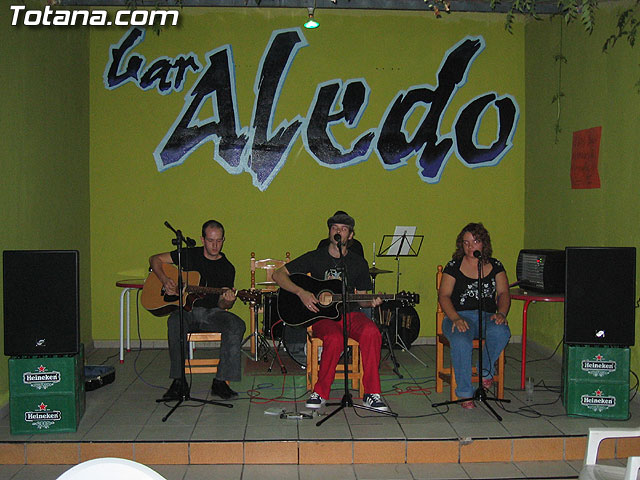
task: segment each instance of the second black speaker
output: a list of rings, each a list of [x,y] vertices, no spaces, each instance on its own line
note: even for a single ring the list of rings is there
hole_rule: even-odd
[[[566,247],[565,252],[566,257],[565,314],[565,343],[570,344],[620,346],[630,346],[635,344],[636,247]]]

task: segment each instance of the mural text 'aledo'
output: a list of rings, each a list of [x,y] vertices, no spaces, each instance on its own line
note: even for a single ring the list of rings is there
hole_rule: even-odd
[[[342,146],[333,135],[331,128],[339,124],[350,129],[356,128],[369,102],[370,89],[364,78],[344,80],[334,79],[318,84],[306,116],[298,115],[291,120],[283,120],[277,127],[273,125],[279,99],[289,70],[298,51],[309,44],[298,27],[274,31],[260,61],[254,84],[254,105],[250,126],[241,126],[239,120],[234,64],[230,44],[206,53],[207,65],[203,67],[194,53],[171,58],[162,56],[145,68],[146,59],[132,50],[144,40],[145,30],[133,27],[110,50],[110,58],[104,71],[104,84],[110,90],[131,82],[144,90],[156,89],[162,94],[182,91],[188,71],[201,72],[185,98],[184,107],[153,153],[159,172],[182,164],[190,154],[209,141],[214,143],[214,158],[229,174],[250,173],[257,188],[264,191],[282,168],[295,141],[301,135],[305,149],[320,165],[331,168],[340,168],[366,161],[374,151],[384,168],[390,170],[403,166],[415,155],[419,177],[426,183],[438,183],[449,157],[454,153],[469,168],[497,165],[510,149],[519,117],[519,107],[512,96],[488,92],[472,99],[458,110],[450,133],[440,133],[440,126],[447,108],[456,93],[466,82],[470,66],[485,46],[484,38],[467,36],[447,51],[437,72],[436,87],[427,84],[415,85],[398,92],[389,104],[378,125],[357,136],[348,147]],[[491,106],[496,111],[498,125],[496,137],[490,145],[479,145],[477,136],[483,117]],[[406,126],[410,117],[421,112],[421,117],[411,132]],[[209,100],[214,114],[202,120],[200,115]]]

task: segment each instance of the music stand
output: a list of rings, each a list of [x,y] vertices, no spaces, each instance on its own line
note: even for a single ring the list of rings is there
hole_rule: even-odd
[[[180,331],[180,351],[181,379],[183,386],[183,391],[178,395],[172,398],[161,398],[156,400],[156,403],[178,401],[162,419],[164,423],[183,402],[191,400],[207,404],[223,406],[231,409],[234,405],[206,399],[195,398],[190,396],[190,385],[186,382],[185,361],[186,339],[184,323],[184,291],[182,261],[182,244],[194,246],[196,242],[184,238],[181,230],[176,230],[166,221],[164,225],[175,233],[176,238],[172,240],[172,244],[176,246],[178,257],[178,271],[177,284],[179,301],[178,302],[179,321]]]
[[[400,293],[399,285],[400,281],[400,257],[417,257],[424,239],[424,235],[415,235],[416,226],[397,226],[393,235],[383,235],[382,241],[377,257],[395,257],[397,265],[396,293]],[[399,313],[399,307],[396,307],[395,337],[394,342],[425,367],[428,366],[410,351],[408,347],[398,333]],[[394,345],[390,345],[391,350]]]

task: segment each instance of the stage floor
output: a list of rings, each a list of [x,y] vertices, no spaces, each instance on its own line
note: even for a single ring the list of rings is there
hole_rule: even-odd
[[[383,360],[381,371],[383,396],[398,418],[347,408],[318,427],[316,422],[335,407],[325,407],[318,418],[299,420],[264,414],[267,410],[308,411],[303,404],[308,394],[303,370],[287,358],[288,374],[282,374],[276,362],[273,372],[268,372],[269,362],[245,360],[243,380],[230,386],[241,393],[230,408],[193,402],[184,403],[165,422],[161,421],[172,405],[156,402],[169,385],[167,350],[147,350],[127,352],[124,363],[120,365],[116,349],[96,349],[87,353],[87,364],[106,364],[115,366],[116,382],[87,393],[85,413],[76,432],[11,436],[9,409],[4,407],[0,421],[0,478],[31,478],[10,473],[50,467],[54,469],[99,456],[117,456],[159,466],[160,473],[177,469],[183,473],[171,478],[256,478],[242,471],[263,474],[277,468],[277,478],[316,478],[302,471],[328,472],[327,468],[338,469],[342,478],[567,478],[576,477],[583,454],[588,427],[634,426],[640,404],[631,401],[631,419],[624,421],[567,416],[560,399],[561,357],[544,358],[545,353],[530,345],[526,372],[536,380],[534,403],[525,404],[525,392],[520,390],[520,344],[512,344],[507,349],[505,397],[512,403],[490,403],[504,420],[499,421],[482,405],[467,411],[456,405],[434,409],[430,404],[448,400],[448,386],[443,393],[435,393],[435,346],[414,344],[409,352],[395,350],[403,379],[392,372],[390,359]],[[213,399],[208,392],[212,375],[193,375],[192,397]],[[197,472],[205,465],[216,465],[225,472],[221,477],[183,475],[189,471]],[[342,397],[342,382],[335,382],[332,397],[338,402]],[[620,445],[608,448],[611,459],[624,452]],[[553,466],[546,477],[538,469],[544,465]],[[494,466],[506,469],[498,476]],[[395,465],[395,473],[382,474]],[[265,470],[260,466],[274,464]]]

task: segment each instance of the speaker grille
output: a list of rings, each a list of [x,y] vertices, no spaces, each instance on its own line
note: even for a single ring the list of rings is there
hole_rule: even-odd
[[[14,250],[3,252],[3,274],[4,328],[5,334],[4,355],[11,356],[66,354],[74,354],[79,352],[79,285],[78,252],[74,250]]]

